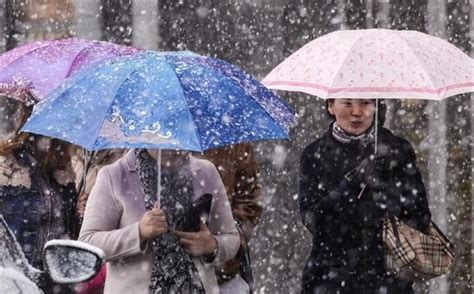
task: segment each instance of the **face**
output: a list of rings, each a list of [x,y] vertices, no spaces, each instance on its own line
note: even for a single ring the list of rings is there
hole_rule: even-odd
[[[337,124],[348,133],[353,135],[357,135],[361,134],[371,126],[374,120],[375,108],[375,101],[368,99],[336,99],[330,104],[328,109],[329,113],[335,116]]]

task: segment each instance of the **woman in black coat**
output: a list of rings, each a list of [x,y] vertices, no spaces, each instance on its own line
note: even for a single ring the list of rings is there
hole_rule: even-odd
[[[0,113],[2,127],[8,126],[4,129],[5,136],[0,137],[0,212],[19,243],[29,263],[39,269],[43,269],[43,247],[48,240],[76,238],[79,232],[79,219],[76,213],[77,194],[74,182],[74,175],[71,165],[68,145],[56,139],[50,139],[42,136],[19,132],[31,113],[32,107],[19,102],[15,116],[10,113]],[[57,285],[48,278],[44,278],[39,285],[44,293],[73,293],[72,288],[66,285]]]
[[[377,141],[377,153],[374,157],[375,135],[375,100],[363,99],[333,99],[326,102],[327,109],[334,121],[327,132],[320,138],[306,147],[301,156],[300,169],[300,211],[303,222],[313,236],[313,247],[303,273],[303,293],[413,293],[411,282],[398,280],[387,274],[384,268],[382,230],[384,216],[388,211],[413,227],[423,231],[428,227],[431,216],[421,175],[417,167],[414,150],[408,141],[394,135],[388,130],[382,127],[385,115],[385,105],[379,102],[379,113]]]

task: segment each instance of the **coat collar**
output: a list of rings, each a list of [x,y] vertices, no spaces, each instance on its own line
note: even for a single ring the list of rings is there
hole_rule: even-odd
[[[126,154],[124,158],[126,166],[130,172],[136,172],[136,167],[135,162],[136,158],[135,154],[134,149],[130,149]],[[198,163],[198,159],[191,155],[189,155],[190,157],[190,166],[191,172],[195,172],[197,171],[201,168],[199,164]]]

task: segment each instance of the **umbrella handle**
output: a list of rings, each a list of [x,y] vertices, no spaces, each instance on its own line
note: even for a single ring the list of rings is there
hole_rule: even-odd
[[[377,153],[378,135],[378,98],[376,98],[375,109],[375,134],[374,151],[374,155],[378,154]],[[360,199],[362,196],[367,186],[366,184],[363,184],[362,188],[357,197],[357,199]]]
[[[158,149],[157,164],[157,189],[156,202],[160,203],[161,193],[161,149]]]
[[[378,154],[377,153],[378,135],[378,98],[376,98],[375,109],[375,134],[374,151],[374,155]]]

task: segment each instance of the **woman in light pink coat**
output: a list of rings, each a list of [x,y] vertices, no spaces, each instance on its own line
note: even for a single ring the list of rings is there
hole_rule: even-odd
[[[214,165],[210,161],[198,159],[184,152],[172,151],[162,151],[161,180],[161,196],[157,200],[157,150],[134,149],[128,152],[123,158],[99,171],[96,183],[90,194],[79,239],[103,249],[108,263],[108,269],[104,293],[219,293],[214,269],[214,265],[227,261],[236,255],[240,242],[224,186]],[[205,209],[204,199],[212,197],[210,208]]]

